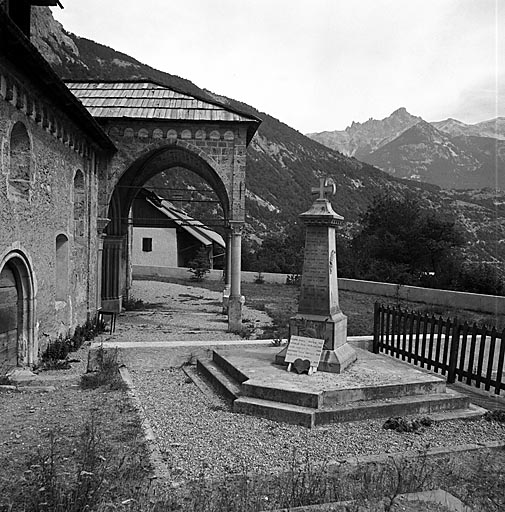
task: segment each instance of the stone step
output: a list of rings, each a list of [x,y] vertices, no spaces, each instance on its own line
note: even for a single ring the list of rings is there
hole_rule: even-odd
[[[252,381],[254,382],[244,382],[242,385],[242,395],[245,396],[274,402],[278,402],[303,407],[307,407],[316,409],[322,406],[322,392],[313,392],[301,390],[292,390],[271,386]]]
[[[322,407],[360,401],[379,400],[394,398],[418,396],[437,394],[444,394],[446,390],[446,380],[437,376],[431,376],[427,375],[423,381],[419,382],[414,381],[409,383],[393,384],[379,384],[376,386],[372,386],[349,388],[338,390],[329,390],[322,393]]]
[[[304,407],[256,398],[243,396],[236,399],[233,404],[233,411],[239,413],[247,414],[270,419],[275,421],[282,422],[304,426],[310,428],[314,427],[315,423],[315,415],[316,409],[309,407]]]
[[[396,398],[407,396],[438,394],[443,394],[446,389],[446,382],[437,376],[429,376],[421,382],[413,382],[405,384],[396,384],[349,388],[334,390],[328,390],[319,392],[281,388],[276,387],[253,380],[242,384],[242,395],[262,399],[305,407],[320,408],[352,402]]]
[[[460,393],[448,392],[421,396],[410,396],[384,400],[373,400],[361,402],[354,402],[344,405],[336,405],[322,409],[317,409],[246,396],[239,397],[233,404],[233,411],[253,415],[287,423],[302,425],[310,428],[315,426],[334,423],[367,419],[382,418],[411,415],[428,415],[433,414],[438,420],[450,418],[453,411],[456,417],[475,416],[475,412],[469,408],[469,399]]]
[[[214,350],[212,355],[212,359],[214,363],[218,366],[227,374],[233,379],[240,384],[249,379],[249,377],[242,372],[231,362],[227,359],[225,355]]]
[[[241,387],[237,382],[212,360],[206,359],[197,359],[197,369],[213,384],[228,398],[234,400],[241,395]]]
[[[435,413],[468,409],[470,400],[465,395],[454,392],[447,392],[428,395],[407,396],[382,400],[373,400],[358,402],[353,402],[343,405],[335,405],[316,411],[315,425],[321,425],[331,423],[378,418],[384,418],[411,415],[428,415]]]

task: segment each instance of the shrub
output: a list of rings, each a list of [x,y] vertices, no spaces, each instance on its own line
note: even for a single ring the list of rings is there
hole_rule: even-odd
[[[505,281],[501,279],[497,271],[497,268],[492,265],[483,263],[477,264],[466,264],[462,266],[456,282],[456,288],[463,291],[473,293],[496,295],[505,295]]]
[[[68,359],[68,354],[79,349],[85,342],[93,339],[99,334],[105,330],[105,325],[103,321],[99,322],[95,320],[89,319],[81,326],[76,327],[72,336],[68,335],[64,337],[60,334],[55,340],[50,341],[41,356],[41,365],[42,369],[67,369],[70,367]]]
[[[407,432],[415,432],[419,431],[423,427],[428,427],[432,425],[432,421],[429,417],[415,418],[410,420],[400,417],[390,418],[383,424],[383,428],[393,430],[400,433]]]
[[[254,282],[257,284],[264,284],[265,280],[262,272],[260,270],[257,274],[257,275]]]
[[[197,252],[194,258],[188,263],[189,271],[192,275],[191,280],[199,282],[203,280],[210,271],[210,264],[209,257],[205,248],[202,246]]]
[[[123,298],[122,303],[122,308],[127,311],[143,310],[146,306],[142,299],[138,299],[133,297],[128,297],[130,298]]]
[[[286,284],[289,285],[296,286],[300,286],[301,284],[301,275],[299,274],[288,274],[286,278]]]

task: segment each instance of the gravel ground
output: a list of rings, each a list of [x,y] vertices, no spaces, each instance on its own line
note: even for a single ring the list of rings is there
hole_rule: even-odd
[[[303,462],[308,453],[314,461],[325,462],[342,460],[353,456],[400,452],[408,450],[422,450],[428,447],[450,446],[491,441],[505,441],[505,425],[484,420],[450,421],[434,424],[419,433],[399,433],[381,428],[385,420],[371,420],[323,426],[311,430],[300,426],[277,423],[270,420],[232,413],[224,400],[220,406],[210,402],[195,385],[190,382],[180,369],[160,369],[151,371],[147,368],[137,367],[130,370],[136,391],[142,403],[145,414],[154,430],[161,453],[173,478],[177,480],[193,479],[202,474],[215,477],[229,473],[239,473],[246,467],[248,471],[269,473],[279,469],[287,469],[291,466],[294,452],[297,461]]]
[[[128,311],[119,315],[115,334],[108,339],[116,341],[169,341],[200,340],[238,340],[242,339],[240,335],[228,332],[227,316],[222,314],[222,297],[221,293],[195,287],[163,282],[134,280],[133,284],[132,295],[135,299],[140,299],[149,306],[149,310],[133,311]],[[266,313],[248,308],[246,304],[243,309],[243,327],[250,331],[252,339],[261,334],[261,327],[271,323],[271,319]]]
[[[213,478],[230,473],[240,473],[244,470],[267,473],[292,467],[293,458],[302,463],[308,453],[314,461],[322,463],[347,459],[353,456],[378,454],[491,441],[505,441],[505,426],[483,420],[462,421],[458,420],[434,424],[419,433],[399,433],[381,428],[385,420],[372,420],[323,426],[311,430],[303,427],[278,423],[265,419],[232,413],[228,402],[219,399],[209,400],[188,378],[181,369],[170,368],[168,350],[150,349],[146,355],[128,358],[128,367],[145,415],[154,431],[161,454],[173,479],[179,481],[196,478],[203,474]],[[118,320],[118,329],[112,339],[119,343],[123,341],[165,341],[242,339],[237,335],[227,332],[226,318],[221,311],[221,294],[200,288],[169,283],[149,281],[134,281],[133,296],[151,304],[149,311],[137,311],[123,313]],[[267,314],[244,307],[245,325],[258,326],[267,324],[270,320]]]

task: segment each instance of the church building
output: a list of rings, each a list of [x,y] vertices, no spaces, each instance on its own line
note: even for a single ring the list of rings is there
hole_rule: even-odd
[[[94,314],[99,303],[96,210],[99,177],[116,148],[93,118],[67,88],[31,43],[29,38],[31,5],[57,5],[57,0],[11,0],[0,4],[0,301],[0,365],[33,365],[48,339],[67,332]]]
[[[224,215],[226,284],[231,290],[228,321],[230,330],[241,327],[240,258],[242,228],[245,218],[245,190],[246,148],[261,122],[258,118],[204,98],[198,98],[154,82],[63,83],[29,40],[31,6],[57,6],[59,0],[0,0],[0,373],[11,365],[29,366],[35,364],[49,341],[95,317],[99,309],[118,312],[130,286],[131,248],[128,220],[135,197],[150,178],[160,172],[182,167],[196,173],[209,184],[218,195]]]

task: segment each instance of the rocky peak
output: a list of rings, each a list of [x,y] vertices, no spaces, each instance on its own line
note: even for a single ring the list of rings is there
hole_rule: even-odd
[[[48,7],[32,7],[31,26],[31,40],[46,60],[52,64],[62,64],[62,57],[74,63],[80,52],[74,42],[64,30],[62,25],[54,19],[50,10]]]

